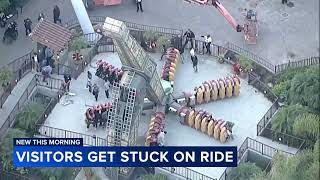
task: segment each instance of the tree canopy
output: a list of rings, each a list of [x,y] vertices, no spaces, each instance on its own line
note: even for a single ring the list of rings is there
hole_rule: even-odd
[[[239,180],[245,180],[252,179],[256,177],[262,176],[263,172],[261,168],[257,166],[254,163],[248,162],[244,163],[239,164],[239,166],[233,169],[228,176],[228,179]]]
[[[0,158],[2,165],[3,169],[7,171],[11,171],[14,170],[13,161],[12,162],[13,158],[13,138],[23,138],[27,137],[26,133],[24,131],[17,129],[9,129],[9,130],[3,140],[1,141],[0,146]],[[20,169],[22,170],[24,169]],[[23,171],[19,171],[21,172]]]

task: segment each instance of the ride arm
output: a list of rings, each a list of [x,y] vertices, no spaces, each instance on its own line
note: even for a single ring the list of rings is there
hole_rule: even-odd
[[[241,32],[242,30],[241,26],[238,24],[237,24],[235,20],[230,14],[219,1],[215,0],[212,0],[212,4],[225,18],[232,27],[232,28],[238,32]]]
[[[203,5],[209,5],[213,5],[225,18],[232,27],[232,28],[238,32],[241,32],[243,29],[243,27],[236,23],[236,21],[234,19],[230,14],[218,0],[190,0],[184,0],[190,3],[193,1],[194,2]],[[210,3],[210,1],[211,1],[211,4]]]

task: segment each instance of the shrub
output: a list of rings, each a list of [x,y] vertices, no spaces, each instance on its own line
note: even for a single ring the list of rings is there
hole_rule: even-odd
[[[21,130],[17,129],[9,129],[6,135],[0,144],[0,158],[1,166],[4,170],[9,171],[16,170],[22,174],[26,173],[25,169],[21,168],[19,169],[15,169],[13,165],[13,138],[23,138],[27,137],[25,132]]]
[[[247,163],[242,163],[237,167],[232,170],[229,175],[229,178],[235,180],[247,180],[253,178],[257,176],[259,176],[264,173],[263,172],[262,169],[255,165],[254,163],[246,162]]]
[[[25,107],[23,111],[18,113],[16,116],[16,122],[15,127],[24,130],[29,134],[32,135],[34,131],[34,129],[36,122],[44,111],[44,105],[35,102],[31,102]]]
[[[78,52],[82,49],[88,48],[89,45],[85,39],[81,36],[77,37],[75,37],[71,42],[71,44],[69,48],[69,51],[73,51]]]
[[[157,39],[156,44],[158,50],[162,50],[163,45],[167,48],[170,44],[170,40],[166,37],[165,36],[161,36]]]
[[[145,41],[151,41],[155,42],[158,38],[159,37],[157,33],[153,31],[146,31],[143,33],[143,37]]]
[[[254,65],[253,61],[251,60],[246,56],[242,54],[241,56],[240,54],[239,61],[240,65],[242,69],[246,72],[248,72],[252,70],[253,69],[253,65]]]

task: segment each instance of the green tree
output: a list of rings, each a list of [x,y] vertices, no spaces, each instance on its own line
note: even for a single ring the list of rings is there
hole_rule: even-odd
[[[248,72],[252,70],[253,69],[253,65],[254,65],[253,61],[249,59],[246,55],[242,54],[241,54],[239,58],[239,62],[242,69],[246,72]]]
[[[319,88],[320,84],[319,79],[319,71],[320,71],[318,66],[314,66],[309,68],[305,71],[297,74],[292,80],[289,91],[289,97],[288,99],[289,103],[293,104],[297,104],[298,103],[308,107],[315,111],[320,112],[320,105]]]
[[[10,1],[8,0],[0,0],[0,11],[4,11],[5,10],[10,6]]]
[[[6,67],[0,70],[0,82],[2,86],[2,87],[6,87],[10,81],[12,74],[11,70],[7,67]]]
[[[157,39],[156,44],[158,50],[162,50],[163,44],[167,49],[168,45],[169,47],[170,41],[167,37],[163,36],[161,36]]]
[[[293,134],[297,136],[301,137],[304,139],[309,140],[314,143],[316,142],[316,141],[319,137],[319,131],[320,125],[319,127],[320,120],[320,116],[316,114],[309,113],[299,114],[295,121],[293,125]]]
[[[315,145],[314,150],[305,150],[291,157],[289,157],[285,155],[279,153],[274,156],[272,160],[272,168],[270,172],[270,176],[271,180],[299,180],[303,179],[310,180],[318,180],[319,178],[319,145],[318,141]]]
[[[253,178],[254,178],[257,176],[263,176],[264,173],[263,172],[261,168],[257,166],[254,163],[248,162],[244,163],[239,164],[239,166],[233,169],[230,173],[228,179],[237,180],[247,180]]]
[[[284,98],[284,101],[288,101],[287,100],[289,93],[290,85],[291,81],[287,80],[284,80],[286,81],[283,81],[277,84],[272,87],[272,91],[275,95],[279,97]]]
[[[79,37],[76,37],[73,39],[69,48],[70,51],[80,52],[81,48],[82,49],[88,48],[89,44],[87,42],[82,36],[77,36]]]
[[[293,129],[293,125],[295,121],[296,117],[297,117],[301,114],[308,112],[306,108],[304,106],[300,105],[296,104],[298,105],[291,105],[281,108],[275,115],[272,120],[272,129],[276,131],[288,134],[292,134]]]
[[[36,102],[31,102],[25,107],[23,111],[17,114],[16,118],[16,122],[15,127],[18,128],[25,130],[29,135],[33,135],[36,122],[44,111],[44,107],[43,105]]]
[[[13,166],[13,144],[13,138],[24,138],[26,137],[26,133],[24,131],[17,129],[9,129],[6,135],[0,144],[0,158],[2,166],[4,170],[9,171],[15,170]],[[25,170],[23,169],[15,169],[17,170],[21,173],[25,173]]]
[[[146,31],[143,33],[143,37],[145,41],[150,41],[155,42],[158,38],[159,36],[156,32],[152,31]]]

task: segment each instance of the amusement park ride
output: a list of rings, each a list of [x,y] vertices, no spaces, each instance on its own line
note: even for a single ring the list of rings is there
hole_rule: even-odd
[[[82,29],[84,33],[97,33],[97,40],[103,36],[112,38],[117,52],[123,66],[121,78],[118,82],[114,82],[111,87],[111,95],[112,103],[103,105],[100,107],[96,106],[91,110],[100,109],[104,109],[108,113],[106,123],[108,146],[136,146],[137,142],[140,117],[144,109],[148,108],[154,110],[155,112],[151,119],[149,127],[146,133],[146,137],[145,145],[150,146],[155,144],[157,133],[164,129],[165,113],[171,112],[179,116],[181,124],[184,124],[201,132],[206,134],[214,139],[223,143],[232,138],[232,129],[233,123],[219,119],[214,118],[211,113],[201,109],[194,109],[196,105],[238,96],[240,92],[240,79],[237,77],[229,77],[205,81],[197,87],[190,93],[181,94],[181,97],[172,97],[176,68],[179,64],[179,48],[177,44],[173,43],[166,53],[166,62],[161,73],[161,77],[157,71],[157,65],[150,56],[130,34],[129,30],[123,22],[107,17],[104,22],[94,28],[91,23],[84,5],[81,1],[71,0],[75,11]],[[122,167],[118,168],[107,168],[105,172],[111,180],[127,179],[133,174],[134,168],[128,167]],[[147,104],[151,101],[153,105]]]
[[[255,44],[257,43],[258,31],[257,17],[257,13],[252,10],[248,10],[245,17],[244,24],[245,25],[241,25],[237,24],[235,20],[226,9],[218,0],[183,0],[190,3],[196,3],[202,5],[214,6],[228,22],[232,27],[235,31],[244,33],[244,38],[247,44]]]

